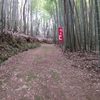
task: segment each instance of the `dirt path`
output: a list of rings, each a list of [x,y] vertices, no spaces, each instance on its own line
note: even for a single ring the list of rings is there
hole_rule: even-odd
[[[90,79],[86,71],[78,69],[76,69],[71,66],[73,63],[73,61],[71,60],[66,59],[61,51],[57,48],[52,45],[44,44],[42,44],[41,47],[37,48],[36,49],[27,51],[12,57],[7,61],[0,67],[0,100],[100,100],[100,84],[91,84]]]

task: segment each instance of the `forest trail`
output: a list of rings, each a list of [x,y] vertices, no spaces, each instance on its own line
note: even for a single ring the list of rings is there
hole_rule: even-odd
[[[0,80],[3,80],[1,81],[0,82],[0,100],[100,100],[100,92],[96,87],[91,84],[90,83],[87,72],[83,70],[77,69],[71,66],[73,63],[73,61],[66,58],[60,50],[60,49],[51,44],[42,44],[41,46],[35,49],[29,50],[14,56],[8,59],[5,63],[1,65],[0,70]]]

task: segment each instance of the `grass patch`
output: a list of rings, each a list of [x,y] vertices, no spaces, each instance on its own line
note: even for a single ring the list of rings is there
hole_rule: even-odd
[[[41,77],[38,79],[42,82],[49,80],[45,77]]]
[[[55,62],[57,65],[61,65],[62,63],[62,61],[55,61]]]
[[[0,60],[0,64],[2,64],[4,62],[1,58]]]
[[[46,100],[50,100],[50,96],[48,95],[46,95],[45,98]]]
[[[21,74],[19,74],[15,76],[17,76],[17,78],[23,78],[25,76]]]
[[[0,85],[1,87],[2,83],[0,80]]]
[[[53,77],[54,79],[57,83],[61,80],[57,72],[53,70],[51,72],[52,79]]]
[[[14,71],[18,68],[17,67],[13,66],[12,69],[12,71]]]
[[[64,64],[63,61],[62,61],[59,59],[58,59],[54,62],[58,65],[63,65]]]
[[[17,85],[16,84],[15,89],[18,89],[20,87]]]
[[[36,95],[35,94],[35,99],[33,100],[44,100],[42,98]]]
[[[47,52],[50,48],[46,46],[43,47],[43,52]]]
[[[55,50],[54,46],[53,48],[52,46],[52,52],[56,51]]]
[[[32,71],[29,71],[28,74],[27,80],[26,81],[28,82],[32,80],[33,79],[37,78]]]
[[[26,82],[25,85],[27,86],[27,90],[29,87],[32,91],[34,88],[34,87],[32,83],[30,82]]]
[[[86,95],[86,99],[88,100],[92,100],[91,99],[90,97]]]
[[[34,61],[37,62],[41,60],[42,60],[42,56],[38,54],[36,55],[35,56]]]

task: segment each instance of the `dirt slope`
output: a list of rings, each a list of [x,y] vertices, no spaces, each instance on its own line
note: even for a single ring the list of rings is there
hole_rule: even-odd
[[[8,59],[0,68],[0,100],[100,100],[100,83],[99,85],[100,79],[96,85],[95,80],[92,84],[91,82],[91,78],[86,70],[77,69],[71,66],[73,63],[73,61],[71,60],[66,59],[62,52],[51,44],[42,44],[41,47],[21,53]]]

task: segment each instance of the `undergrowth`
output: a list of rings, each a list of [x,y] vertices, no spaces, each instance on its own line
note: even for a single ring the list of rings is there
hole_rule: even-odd
[[[26,51],[30,49],[33,49],[41,45],[40,44],[39,42],[29,42],[24,39],[25,38],[18,39],[20,38],[15,38],[11,39],[13,38],[9,39],[5,37],[7,39],[5,39],[1,42],[0,43],[0,65],[2,63],[10,57],[21,52]]]

